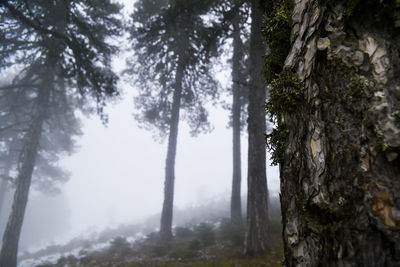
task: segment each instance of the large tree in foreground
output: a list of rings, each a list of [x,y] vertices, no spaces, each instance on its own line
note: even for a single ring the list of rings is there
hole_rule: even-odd
[[[97,110],[101,113],[106,98],[116,94],[116,76],[110,71],[110,57],[116,48],[106,43],[104,39],[119,33],[120,24],[115,15],[119,13],[120,7],[107,1],[0,1],[0,24],[3,32],[0,38],[0,66],[3,68],[13,66],[23,70],[10,85],[1,87],[3,98],[14,92],[27,100],[27,106],[21,105],[17,108],[29,109],[15,112],[23,119],[14,123],[9,118],[10,127],[24,127],[23,131],[16,130],[18,142],[20,149],[18,156],[16,186],[12,208],[3,238],[0,260],[0,267],[16,267],[18,243],[29,193],[32,175],[38,162],[45,157],[46,147],[52,146],[51,141],[57,140],[58,145],[64,141],[69,142],[74,133],[67,130],[67,134],[58,136],[61,139],[64,135],[66,140],[48,139],[46,133],[56,127],[55,132],[62,131],[69,118],[74,118],[73,107],[87,105],[87,98],[93,97],[97,103]],[[8,111],[4,109],[1,115]]]
[[[399,266],[400,258],[400,54],[400,5],[398,1],[330,1],[300,0],[291,5],[291,1],[277,1],[273,8],[269,25],[269,43],[291,40],[287,50],[272,49],[271,53],[283,68],[272,81],[271,96],[268,108],[277,119],[278,127],[271,136],[275,150],[275,159],[280,163],[283,227],[286,266]]]
[[[247,213],[247,219],[245,243],[245,255],[252,255],[260,253],[264,251],[269,247],[268,232],[268,190],[266,176],[266,152],[264,135],[266,131],[266,120],[264,108],[266,99],[266,83],[263,74],[264,61],[263,57],[266,51],[262,36],[263,18],[260,1],[254,0],[251,3],[251,19],[250,52],[250,81],[248,111],[248,190]]]
[[[161,0],[157,1],[141,0],[136,3],[134,12],[132,16],[132,24],[129,30],[132,38],[135,55],[129,62],[129,69],[127,73],[133,74],[133,81],[140,92],[135,101],[137,110],[136,117],[144,126],[150,129],[155,128],[162,137],[168,136],[168,145],[165,172],[164,199],[161,218],[160,237],[163,243],[167,244],[172,238],[172,226],[176,152],[179,122],[182,109],[184,118],[192,129],[193,134],[210,129],[207,118],[207,112],[204,106],[205,102],[216,95],[218,87],[212,78],[209,71],[210,52],[216,47],[213,43],[213,30],[201,16],[206,13],[212,1],[191,1],[181,0],[173,1]]]

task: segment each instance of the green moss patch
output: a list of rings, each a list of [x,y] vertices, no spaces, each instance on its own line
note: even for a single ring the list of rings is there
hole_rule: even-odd
[[[272,159],[272,164],[275,165],[279,164],[283,158],[284,154],[284,151],[287,140],[288,135],[288,131],[285,126],[279,125],[278,124],[278,128],[273,129],[271,133],[265,135],[268,149],[272,152],[271,161]]]
[[[352,73],[350,77],[350,81],[347,85],[347,89],[346,94],[351,101],[356,101],[361,99],[364,94],[364,90],[368,87],[369,83],[368,79],[365,76],[356,74],[357,73]]]
[[[272,81],[276,75],[282,71],[286,57],[290,50],[291,15],[292,5],[293,5],[292,1],[286,0],[281,0],[279,1],[266,1],[265,9],[268,14],[265,20],[265,25],[263,31],[264,36],[267,44],[268,54],[266,58],[264,74],[268,82]]]
[[[289,70],[283,70],[272,82],[270,88],[270,97],[266,106],[267,111],[273,116],[275,116],[279,119],[283,113],[292,113],[296,111],[299,105],[304,99],[304,87],[298,78],[297,75]]]

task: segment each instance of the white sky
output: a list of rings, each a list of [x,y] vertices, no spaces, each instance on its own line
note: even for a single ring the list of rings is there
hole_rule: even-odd
[[[70,157],[63,160],[61,165],[73,173],[71,179],[64,187],[65,194],[67,198],[71,217],[70,221],[72,234],[76,234],[89,228],[100,229],[107,226],[136,221],[161,211],[163,196],[164,172],[167,142],[159,143],[153,140],[152,133],[139,128],[132,115],[134,107],[132,98],[135,89],[126,84],[121,84],[125,94],[122,100],[112,105],[107,109],[109,116],[108,128],[104,127],[97,116],[83,119],[83,130],[84,134],[78,141],[80,149]],[[182,207],[199,203],[213,196],[230,192],[232,173],[232,130],[226,128],[229,114],[227,110],[213,109],[210,113],[210,118],[215,128],[212,133],[194,138],[190,137],[188,128],[184,123],[180,124],[177,150],[175,192],[175,206]],[[246,194],[247,182],[247,138],[242,136],[242,192]],[[268,184],[271,191],[277,192],[279,188],[278,167],[268,167]],[[124,61],[122,56],[115,62],[117,69],[123,68]],[[226,79],[226,73],[221,73],[217,76]],[[131,5],[134,1],[125,1]]]

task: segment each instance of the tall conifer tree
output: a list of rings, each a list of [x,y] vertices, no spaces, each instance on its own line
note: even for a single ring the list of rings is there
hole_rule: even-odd
[[[106,42],[107,37],[118,35],[120,31],[120,20],[116,17],[121,7],[108,1],[31,1],[0,1],[0,24],[3,32],[0,38],[0,64],[2,68],[13,66],[24,69],[10,84],[2,87],[2,98],[14,93],[29,105],[23,106],[19,101],[15,102],[17,110],[14,114],[19,114],[14,124],[11,118],[7,118],[11,128],[18,126],[22,127],[23,132],[16,128],[14,139],[19,139],[20,148],[18,154],[16,186],[12,209],[3,238],[0,260],[0,267],[16,267],[18,243],[29,193],[32,175],[35,169],[36,164],[46,157],[46,147],[52,147],[52,140],[68,148],[71,143],[71,135],[75,134],[76,128],[63,128],[69,121],[75,123],[73,108],[87,106],[89,97],[97,102],[97,110],[101,115],[106,98],[117,94],[116,85],[117,78],[110,68],[110,56],[118,50]],[[3,105],[2,116],[10,110]],[[54,133],[62,132],[65,134],[51,136],[54,128]],[[67,137],[63,141],[56,138]],[[29,108],[28,113],[23,108]]]
[[[161,138],[168,136],[168,146],[165,170],[164,199],[161,218],[160,235],[161,240],[166,244],[171,240],[172,234],[171,230],[172,226],[176,152],[179,122],[182,110],[184,119],[188,122],[193,134],[210,130],[207,118],[208,115],[204,105],[207,101],[216,96],[218,86],[211,76],[209,64],[211,55],[216,49],[213,27],[209,26],[201,16],[205,14],[213,1],[197,1],[176,0],[172,1],[162,0],[157,1],[141,0],[136,3],[134,12],[131,17],[132,23],[130,30],[135,55],[129,62],[130,67],[127,73],[133,74],[133,81],[140,91],[139,95],[135,100],[137,110],[136,117],[144,126],[150,129],[156,129]]]
[[[245,254],[252,255],[261,253],[270,247],[268,235],[268,228],[269,224],[268,213],[268,190],[266,176],[266,149],[265,145],[266,121],[265,110],[264,110],[266,98],[266,83],[263,76],[264,56],[266,51],[262,36],[263,18],[260,1],[256,0],[251,0],[251,17],[250,56],[250,81],[248,113],[248,178],[247,226],[246,224],[245,250]]]

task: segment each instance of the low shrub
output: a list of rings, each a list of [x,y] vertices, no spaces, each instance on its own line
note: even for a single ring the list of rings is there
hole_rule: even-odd
[[[194,234],[193,230],[190,229],[185,227],[175,227],[175,236],[179,238],[185,238],[193,236]]]
[[[157,257],[162,257],[166,255],[167,255],[168,251],[168,248],[166,246],[156,245],[151,248],[151,252]]]
[[[220,238],[223,240],[231,241],[233,245],[238,245],[238,246],[243,244],[245,235],[244,228],[242,227],[237,227],[233,226],[230,222],[225,222],[223,223],[222,223],[219,229],[220,234]]]
[[[214,229],[212,225],[207,223],[202,223],[197,226],[194,228],[195,236],[200,242],[202,246],[209,246],[215,243],[215,234]]]
[[[194,239],[190,241],[188,245],[188,248],[192,250],[199,250],[201,247],[201,243],[198,239]]]
[[[176,259],[181,259],[185,260],[188,259],[192,259],[198,256],[198,252],[194,250],[186,248],[182,248],[184,249],[176,249],[170,252],[169,255],[171,258]]]
[[[117,254],[123,256],[130,254],[131,250],[130,244],[129,244],[125,238],[121,237],[115,237],[110,243],[109,253]]]

